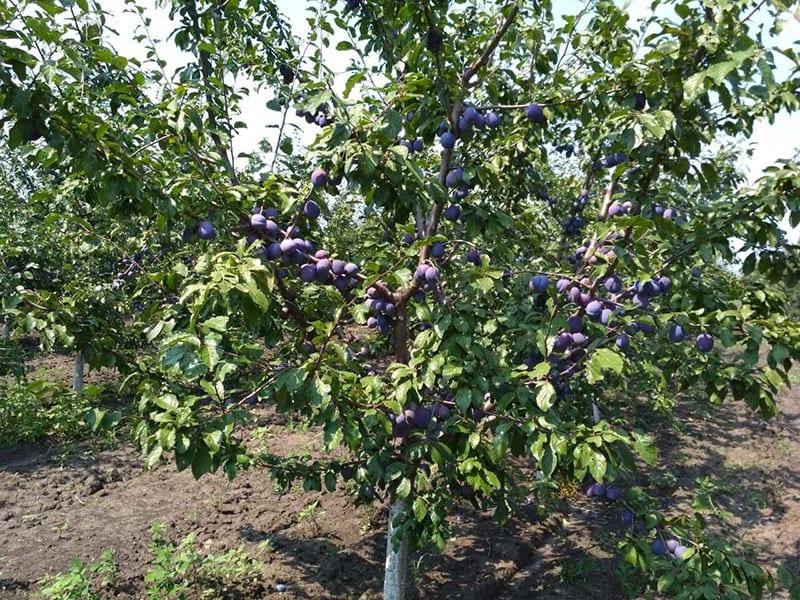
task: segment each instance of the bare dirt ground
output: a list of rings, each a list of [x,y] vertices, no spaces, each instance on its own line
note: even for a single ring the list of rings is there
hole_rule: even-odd
[[[139,454],[128,444],[96,453],[63,455],[54,443],[0,450],[0,598],[26,598],[35,594],[44,575],[66,571],[73,557],[94,561],[105,547],[117,549],[121,583],[110,597],[137,598],[145,597],[144,576],[151,558],[147,548],[151,523],[162,522],[175,540],[193,532],[215,552],[241,546],[264,563],[264,597],[315,599],[379,599],[385,546],[385,507],[355,507],[344,493],[327,494],[296,492],[280,495],[263,472],[246,472],[229,484],[222,476],[207,476],[197,483],[188,472],[177,473],[171,463],[146,472]],[[721,527],[742,553],[772,568],[782,564],[800,576],[800,395],[796,390],[785,393],[780,403],[782,414],[766,424],[740,403],[730,402],[712,411],[680,409],[681,433],[659,439],[663,465],[658,481],[666,507],[686,503],[697,478],[710,477],[720,509],[731,513]],[[421,599],[523,599],[536,598],[614,599],[624,597],[615,573],[617,560],[609,551],[619,530],[617,509],[578,497],[545,525],[533,517],[513,519],[505,528],[465,504],[454,509],[454,532],[444,554],[422,553],[415,554],[415,580]],[[312,432],[283,432],[265,416],[266,440],[292,451],[314,443]],[[286,585],[285,593],[275,592],[277,583]],[[263,540],[270,540],[270,551],[264,551]]]

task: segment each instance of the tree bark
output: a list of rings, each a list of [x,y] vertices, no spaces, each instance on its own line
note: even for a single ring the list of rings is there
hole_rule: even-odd
[[[83,390],[84,384],[84,379],[85,359],[81,352],[76,352],[74,359],[73,388],[74,391],[79,393]]]
[[[410,583],[408,559],[408,542],[406,538],[402,540],[395,550],[392,540],[395,530],[393,523],[396,517],[403,512],[405,506],[404,501],[398,499],[393,502],[389,512],[387,532],[387,544],[384,585],[384,600],[407,600],[410,588]]]

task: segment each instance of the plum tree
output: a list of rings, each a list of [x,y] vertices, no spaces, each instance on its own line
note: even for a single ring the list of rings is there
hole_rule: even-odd
[[[101,7],[74,3],[77,26],[58,3],[27,3],[21,12],[0,3],[0,21],[26,34],[0,37],[0,101],[11,147],[54,177],[40,179],[39,197],[61,201],[89,247],[125,243],[129,236],[162,240],[169,251],[127,286],[145,305],[129,326],[138,343],[103,351],[133,358],[124,386],[141,412],[135,435],[151,466],[167,456],[196,476],[265,467],[280,486],[333,491],[344,479],[359,503],[384,501],[389,511],[385,598],[408,597],[408,550],[428,545],[441,549],[450,535],[447,515],[456,499],[492,512],[503,522],[516,513],[520,487],[547,506],[561,484],[579,483],[605,506],[625,502],[622,557],[646,579],[647,591],[675,595],[713,583],[714,572],[730,573],[731,597],[754,597],[769,583],[766,573],[724,551],[709,552],[701,524],[684,529],[651,506],[633,483],[635,468],[652,462],[656,452],[637,420],[638,410],[668,391],[679,401],[685,388],[718,403],[727,395],[768,416],[776,412],[774,396],[800,354],[798,325],[786,315],[785,292],[800,279],[798,251],[780,231],[783,217],[799,221],[798,163],[784,160],[747,190],[723,141],[750,135],[759,119],[796,109],[797,75],[779,75],[772,56],[798,63],[793,52],[776,52],[763,34],[784,11],[777,3],[754,3],[671,1],[682,26],[656,11],[642,20],[642,31],[615,2],[590,3],[584,14],[562,20],[549,2],[503,4],[327,0],[309,7],[309,38],[298,41],[272,2],[225,3],[224,18],[195,0],[167,3],[176,33],[169,38],[188,58],[174,78],[163,72],[154,47],[144,63],[120,56],[97,35],[85,35]],[[288,421],[320,429],[326,454],[313,459],[255,452],[242,434],[253,404],[273,407]],[[91,285],[51,287],[43,276],[4,288],[4,312],[30,331],[71,331],[72,322],[41,298],[91,296]],[[232,149],[247,116],[233,80],[273,94],[265,105],[276,113],[269,139],[245,161]],[[660,578],[667,554],[664,531],[684,543],[673,581]],[[289,110],[313,126],[314,141],[305,146],[286,132]],[[62,225],[37,202],[31,204],[37,235]],[[349,57],[341,81],[327,67],[332,51]],[[758,287],[724,268],[742,258],[742,273],[759,275]],[[380,360],[364,362],[361,335],[373,340]],[[521,462],[541,476],[517,479]],[[31,120],[42,123],[43,137],[30,136]],[[757,360],[761,346],[770,348],[766,365]],[[727,352],[712,353],[715,338]],[[37,27],[23,27],[35,12]]]

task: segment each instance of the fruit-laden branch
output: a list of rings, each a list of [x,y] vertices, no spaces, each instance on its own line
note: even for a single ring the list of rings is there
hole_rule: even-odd
[[[519,3],[514,3],[499,29],[491,39],[485,49],[473,63],[465,69],[460,78],[462,87],[466,88],[469,81],[476,74],[487,64],[495,50],[515,19],[519,11]],[[427,221],[426,238],[435,235],[437,231],[443,207],[442,202],[434,201]],[[454,150],[446,148],[442,152],[438,178],[442,188],[446,189],[446,177],[450,167]],[[399,309],[403,308],[409,299],[419,288],[419,284],[413,280],[408,286],[394,294],[395,303]],[[452,129],[456,130],[463,103],[460,99],[453,103],[452,109],[448,112]],[[403,342],[407,345],[407,331],[402,339],[397,335],[399,327],[395,326],[396,341],[395,348],[397,352],[407,356],[407,348],[401,351],[400,347]],[[428,258],[430,250],[427,245],[421,248],[419,256],[419,264],[424,263]],[[397,319],[398,324],[405,319]]]

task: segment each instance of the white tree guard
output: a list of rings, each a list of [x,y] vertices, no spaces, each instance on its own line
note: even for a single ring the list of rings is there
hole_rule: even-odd
[[[408,542],[404,539],[395,551],[392,541],[395,530],[393,523],[395,519],[404,509],[404,502],[398,499],[390,506],[387,531],[387,549],[385,567],[384,592],[384,600],[407,600],[409,588]]]

